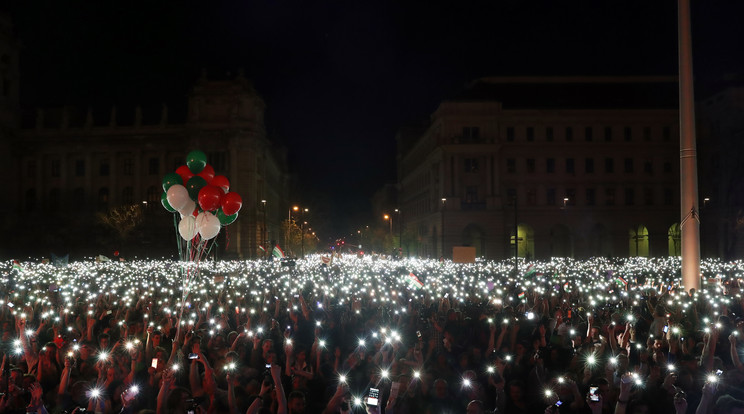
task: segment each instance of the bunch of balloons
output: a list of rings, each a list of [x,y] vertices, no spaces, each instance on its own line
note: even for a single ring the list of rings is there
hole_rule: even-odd
[[[190,152],[186,158],[186,164],[177,168],[175,172],[166,174],[162,180],[163,192],[161,199],[162,205],[167,211],[180,214],[181,219],[178,225],[178,232],[184,240],[191,241],[198,236],[204,241],[212,239],[218,235],[222,226],[226,226],[234,222],[242,205],[242,198],[235,192],[230,192],[230,183],[224,175],[216,175],[213,167],[207,163],[205,152],[196,150]]]

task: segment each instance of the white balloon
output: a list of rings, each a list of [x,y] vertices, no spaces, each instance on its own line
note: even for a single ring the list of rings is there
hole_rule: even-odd
[[[200,212],[196,219],[196,225],[198,232],[204,240],[209,240],[217,236],[221,228],[221,224],[218,218],[213,214],[209,212]]]
[[[193,216],[189,215],[182,218],[180,222],[178,227],[179,233],[184,240],[188,241],[192,240],[196,236],[197,232],[196,220]]]
[[[178,210],[181,216],[181,218],[183,218],[187,216],[192,216],[193,213],[196,207],[196,203],[193,200],[189,199],[184,207]]]
[[[191,201],[187,190],[184,186],[179,184],[175,184],[170,187],[166,193],[166,197],[170,206],[179,211],[186,205],[188,201]]]

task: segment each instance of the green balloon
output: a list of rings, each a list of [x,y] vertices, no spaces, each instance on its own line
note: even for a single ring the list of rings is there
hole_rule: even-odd
[[[167,194],[168,193],[164,192],[161,195],[161,202],[163,206],[168,212],[175,213],[176,211],[169,203],[167,199]]]
[[[198,199],[198,195],[200,191],[203,187],[207,185],[206,180],[202,177],[198,176],[194,176],[189,179],[186,185],[187,190],[191,199],[196,202]]]
[[[181,176],[179,174],[175,173],[168,173],[163,177],[162,182],[162,184],[163,190],[167,192],[168,189],[173,185],[178,184],[183,185],[183,180]]]
[[[186,164],[191,172],[194,174],[198,174],[204,169],[207,164],[207,158],[205,153],[199,150],[194,150],[189,153],[186,158]]]
[[[218,209],[216,213],[216,216],[223,227],[233,223],[237,218],[239,213],[236,212],[235,214],[231,215],[225,215],[222,209]]]

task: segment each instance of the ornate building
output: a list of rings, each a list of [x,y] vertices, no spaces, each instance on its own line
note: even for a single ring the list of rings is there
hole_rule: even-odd
[[[220,251],[231,256],[248,258],[262,255],[257,246],[278,237],[289,186],[285,153],[267,138],[264,123],[264,102],[247,79],[241,75],[225,80],[208,80],[205,75],[195,84],[188,98],[187,110],[172,109],[165,106],[126,108],[110,108],[102,112],[68,107],[37,110],[29,115],[18,107],[18,52],[14,45],[8,21],[0,20],[0,133],[5,185],[2,194],[2,226],[4,233],[15,235],[3,243],[6,249],[31,252],[35,246],[60,252],[76,249],[80,252],[100,252],[95,215],[121,205],[139,205],[144,207],[146,228],[133,241],[141,247],[135,252],[153,254],[161,245],[163,254],[175,253],[174,224],[160,204],[162,176],[185,163],[185,155],[192,149],[203,150],[218,174],[227,176],[233,190],[243,197],[243,205],[238,220],[221,231]]]
[[[515,256],[515,232],[519,257],[660,256],[679,255],[679,151],[676,79],[659,77],[633,78],[564,78],[486,78],[476,81],[459,95],[442,102],[424,127],[401,130],[398,137],[399,200],[405,225],[404,244],[410,255],[451,257],[452,246],[474,246],[477,256],[495,259]]]

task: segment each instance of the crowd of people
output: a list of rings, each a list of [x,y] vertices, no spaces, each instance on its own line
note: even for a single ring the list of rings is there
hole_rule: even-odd
[[[172,261],[74,262],[62,267],[31,262],[2,264],[0,307],[2,367],[0,413],[317,413],[595,413],[744,413],[744,369],[739,354],[744,336],[744,302],[741,291],[744,263],[704,262],[701,289],[688,291],[679,285],[679,259],[600,259],[521,262],[515,272],[514,262],[480,262],[468,264],[412,259],[392,260],[352,257],[322,261],[314,255],[289,266],[267,261],[240,261],[193,264]]]

